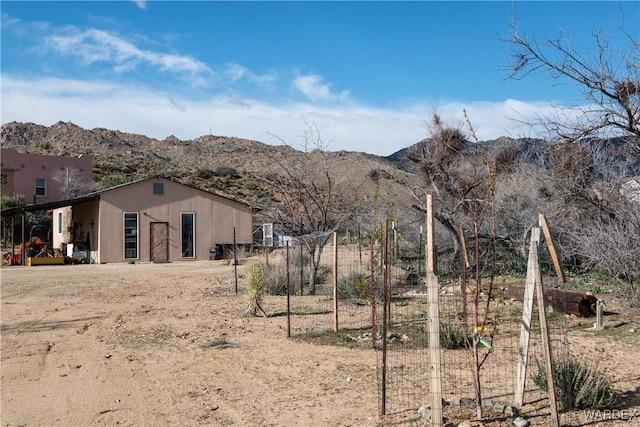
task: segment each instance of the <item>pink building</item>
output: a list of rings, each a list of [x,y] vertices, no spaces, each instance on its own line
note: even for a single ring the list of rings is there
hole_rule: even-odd
[[[53,202],[78,196],[84,188],[89,188],[92,182],[92,156],[84,154],[77,157],[63,156],[52,156],[21,153],[14,149],[8,148],[2,148],[0,154],[0,188],[2,195],[23,195],[27,204],[36,203]]]

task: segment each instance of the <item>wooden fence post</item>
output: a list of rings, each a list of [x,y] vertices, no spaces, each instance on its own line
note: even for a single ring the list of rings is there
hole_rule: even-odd
[[[595,329],[598,330],[602,330],[604,326],[603,325],[603,314],[604,304],[599,298],[596,302],[596,318]]]
[[[546,375],[550,407],[551,411],[553,426],[558,427],[560,426],[558,411],[557,407],[553,369],[553,363],[550,345],[550,340],[548,330],[548,324],[546,314],[546,309],[540,267],[536,271],[536,290],[541,331],[543,350],[543,354],[545,359]]]
[[[290,297],[291,293],[290,288],[291,283],[290,278],[290,272],[289,249],[289,241],[287,240],[285,244],[285,255],[286,277],[286,304],[287,310],[286,308],[287,314],[287,338],[291,338],[291,320]]]
[[[565,278],[563,270],[552,239],[551,234],[544,215],[539,213],[539,224],[543,231],[545,237],[545,241],[549,250],[559,282],[561,283],[565,283]]]
[[[389,259],[388,228],[389,222],[388,217],[384,224],[382,241],[383,243],[382,255],[383,279],[383,299],[382,342],[381,382],[381,404],[380,411],[381,415],[386,415],[386,391],[387,369],[387,336],[388,314],[388,297],[389,299],[388,285],[390,272]]]
[[[531,230],[530,245],[526,280],[523,301],[523,310],[517,362],[516,385],[514,403],[516,407],[522,407],[524,403],[524,394],[526,379],[531,328],[533,305],[533,301],[536,277],[536,270],[539,270],[538,249],[538,244],[540,240],[540,228],[534,226]]]
[[[439,290],[438,281],[435,271],[434,217],[432,195],[427,195],[427,236],[426,259],[426,271],[428,302],[428,342],[430,358],[430,378],[431,400],[431,426],[443,426],[441,369],[439,325]]]

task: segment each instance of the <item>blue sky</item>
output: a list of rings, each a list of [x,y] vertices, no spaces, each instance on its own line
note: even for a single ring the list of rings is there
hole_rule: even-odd
[[[297,147],[308,123],[316,124],[330,151],[347,150],[387,156],[428,136],[428,119],[435,108],[451,124],[462,124],[465,109],[480,140],[507,137],[536,136],[533,130],[520,123],[549,110],[550,104],[573,107],[584,102],[578,87],[535,75],[523,80],[509,80],[504,69],[510,48],[499,40],[516,20],[519,33],[539,39],[567,37],[577,49],[594,50],[593,30],[611,32],[614,51],[628,47],[615,28],[621,25],[638,41],[640,2],[536,2],[532,1],[468,2],[387,2],[377,1],[337,2],[99,1],[1,1],[1,122],[32,122],[48,126],[58,121],[69,121],[88,129],[99,127],[142,134],[159,139],[172,135],[185,140],[208,134],[241,137],[279,145],[280,139]]]

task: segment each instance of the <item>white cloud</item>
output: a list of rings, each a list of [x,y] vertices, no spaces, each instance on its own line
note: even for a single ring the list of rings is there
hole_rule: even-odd
[[[229,81],[234,82],[241,80],[248,80],[254,83],[261,84],[268,83],[272,82],[276,80],[275,76],[271,74],[259,75],[252,72],[244,66],[234,63],[227,63],[223,68],[223,73]]]
[[[2,13],[0,16],[1,16],[1,18],[0,25],[5,28],[16,25],[20,24],[21,20],[12,17],[7,14]]]
[[[521,113],[523,121],[549,109],[548,104],[529,104],[511,100],[496,103],[478,102],[463,105],[455,102],[435,104],[424,101],[391,108],[380,108],[351,104],[319,107],[311,103],[296,103],[272,104],[244,97],[238,92],[228,91],[206,100],[190,100],[180,95],[108,83],[47,78],[28,80],[2,74],[2,123],[13,121],[32,122],[48,126],[58,121],[69,121],[88,129],[99,127],[146,135],[160,140],[172,134],[185,141],[209,133],[258,140],[265,143],[280,143],[270,136],[275,135],[296,146],[307,121],[315,123],[319,127],[330,151],[347,150],[386,156],[428,137],[427,122],[434,106],[447,122],[464,124],[463,109],[467,112],[480,140],[494,139],[500,136],[530,136],[511,118]]]
[[[293,87],[312,101],[345,101],[349,100],[349,91],[343,91],[339,93],[333,93],[331,89],[331,83],[326,83],[320,75],[297,75],[293,81]]]
[[[73,27],[69,27],[62,31],[47,38],[46,45],[58,53],[79,58],[84,64],[91,64],[97,62],[107,62],[112,63],[115,69],[120,72],[124,72],[141,64],[155,67],[162,71],[179,74],[183,73],[193,77],[199,75],[212,75],[213,71],[205,64],[190,56],[161,53],[142,49],[127,41],[115,35],[105,31],[94,29],[81,31]]]
[[[146,10],[147,6],[147,1],[143,0],[133,0],[137,7],[141,9]]]
[[[172,74],[178,77],[182,77],[192,85],[198,87],[231,84],[241,81],[246,81],[259,85],[271,83],[277,80],[274,74],[258,74],[239,64],[233,63],[226,63],[216,72],[206,64],[190,56],[164,53],[143,49],[115,34],[96,29],[80,30],[74,27],[68,27],[46,38],[45,45],[54,52],[67,56],[76,57],[83,63],[87,65],[102,62],[110,64],[117,73],[122,74],[132,71],[141,66],[155,67],[159,71]]]

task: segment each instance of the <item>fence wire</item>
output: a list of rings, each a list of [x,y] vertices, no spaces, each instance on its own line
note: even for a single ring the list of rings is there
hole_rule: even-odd
[[[337,248],[331,241],[324,247],[318,272],[317,281],[312,287],[309,282],[309,262],[299,244],[271,253],[270,263],[289,277],[289,327],[291,337],[356,346],[376,352],[378,361],[379,414],[385,417],[415,420],[418,408],[432,401],[427,325],[428,300],[425,273],[424,255],[415,250],[402,254],[390,243],[386,246],[378,241],[361,242],[345,234],[337,239]],[[523,315],[523,300],[525,277],[516,278],[504,276],[482,277],[477,294],[475,277],[468,273],[466,278],[441,273],[439,280],[440,352],[442,397],[445,401],[444,414],[449,422],[475,419],[477,392],[474,371],[473,342],[478,346],[479,374],[483,419],[504,419],[514,415],[516,382]],[[550,412],[548,397],[537,382],[546,371],[537,307],[534,303],[531,321],[523,414],[548,419]],[[572,303],[560,293],[546,310],[553,358],[558,361],[569,353],[567,331],[572,325],[567,313]],[[410,247],[419,248],[420,242],[410,242]],[[555,283],[544,283],[545,288],[555,288]],[[334,298],[334,285],[337,292],[337,302]]]

